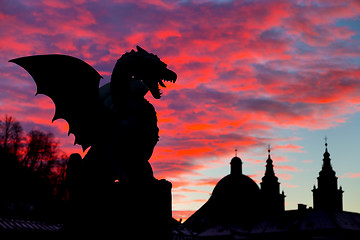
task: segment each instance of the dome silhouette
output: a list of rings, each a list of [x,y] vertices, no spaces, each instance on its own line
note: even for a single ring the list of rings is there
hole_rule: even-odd
[[[243,174],[242,173],[242,160],[236,156],[230,160],[231,169],[230,173],[224,177],[218,182],[213,190],[212,194],[208,201],[186,221],[188,225],[191,224],[193,229],[200,230],[203,228],[220,223],[251,223],[251,220],[256,217],[259,210],[260,189],[256,183],[249,177]]]
[[[230,202],[238,206],[234,210],[240,210],[244,212],[250,208],[256,201],[259,196],[259,192],[260,190],[258,186],[249,176],[243,175],[242,170],[242,160],[236,156],[231,159],[230,163],[231,167],[230,174],[222,178],[216,185],[209,200],[218,204],[228,206]]]
[[[241,173],[239,169],[233,167],[239,167],[239,165],[233,165],[238,163],[238,159],[232,159],[231,164],[231,173],[220,180],[216,185],[208,202],[211,207],[215,213],[216,217],[219,218],[225,217],[228,219],[236,219],[247,218],[256,211],[258,207],[258,203],[260,192],[258,185],[249,177]]]
[[[213,201],[225,203],[234,202],[239,205],[253,202],[255,197],[257,198],[260,190],[257,184],[249,177],[243,174],[239,175],[229,174],[221,179],[217,184],[214,189],[210,200]]]

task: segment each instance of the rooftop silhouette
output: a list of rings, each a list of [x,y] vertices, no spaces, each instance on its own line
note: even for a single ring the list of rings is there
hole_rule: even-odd
[[[326,141],[322,168],[318,178],[318,189],[314,185],[313,194],[314,200],[313,207],[308,208],[300,203],[297,210],[285,210],[285,196],[284,191],[280,192],[280,184],[274,170],[270,146],[268,150],[268,156],[265,167],[265,172],[259,187],[252,179],[243,174],[243,162],[237,155],[230,160],[231,167],[230,174],[224,177],[217,183],[209,200],[191,216],[185,221],[184,226],[193,231],[193,238],[198,239],[234,239],[238,238],[245,239],[307,239],[315,237],[320,237],[324,239],[351,239],[355,236],[360,236],[360,213],[344,212],[342,205],[342,188],[337,188],[337,178],[331,164]]]

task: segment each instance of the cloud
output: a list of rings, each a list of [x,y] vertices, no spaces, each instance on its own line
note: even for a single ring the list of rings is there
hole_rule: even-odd
[[[303,152],[302,148],[304,147],[298,145],[292,144],[287,144],[285,145],[275,145],[274,148],[277,149],[293,152]]]
[[[300,185],[291,184],[284,182],[286,183],[282,183],[282,187],[287,188],[298,188],[299,186]]]
[[[360,172],[356,173],[346,173],[339,177],[342,178],[360,178]]]
[[[197,180],[196,185],[201,186],[208,186],[213,187],[221,180],[218,178],[205,178]]]
[[[289,171],[294,172],[300,172],[303,170],[296,168],[298,167],[286,165],[278,165],[277,164],[276,169],[281,170]]]
[[[85,60],[104,76],[103,83],[108,82],[116,60],[124,53],[139,45],[156,54],[178,74],[178,82],[166,88],[162,99],[158,101],[146,96],[156,108],[160,133],[160,141],[156,147],[151,162],[156,176],[178,180],[173,187],[187,186],[189,180],[182,177],[187,174],[195,174],[222,158],[237,145],[241,150],[251,152],[281,138],[279,130],[304,128],[309,130],[333,127],[345,122],[348,116],[359,111],[360,97],[359,32],[345,21],[354,23],[359,16],[360,6],[356,1],[210,1],[164,1],[160,0],[146,1],[88,1],[79,0],[71,2],[55,1],[3,1],[0,10],[0,111],[14,116],[28,128],[42,128],[52,130],[60,140],[60,145],[69,153],[74,151],[81,152],[81,147],[72,146],[73,137],[67,137],[67,126],[65,122],[50,123],[54,110],[52,103],[44,97],[34,97],[35,85],[28,74],[7,60],[32,54],[59,53],[72,55]],[[302,147],[290,142],[274,146],[282,151],[303,152]],[[296,172],[301,171],[293,166],[275,166],[282,171]],[[287,161],[285,156],[274,157],[275,162],[281,160]],[[198,176],[199,185],[207,176]]]
[[[192,215],[195,211],[193,210],[174,210],[176,211],[172,211],[172,217],[177,220],[180,221],[181,218],[183,223],[187,218]]]

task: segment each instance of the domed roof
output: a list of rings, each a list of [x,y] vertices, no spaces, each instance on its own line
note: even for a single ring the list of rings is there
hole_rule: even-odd
[[[258,216],[260,197],[260,190],[258,185],[249,177],[242,174],[242,160],[236,156],[231,161],[231,173],[220,180],[216,185],[209,200],[197,211],[189,218],[186,222],[195,228],[203,226],[205,222],[210,225],[220,223],[235,223],[244,221],[249,223],[254,217]]]
[[[242,174],[229,174],[221,179],[217,184],[214,189],[211,196],[204,206],[199,210],[199,215],[207,218],[209,221],[214,223],[219,222],[226,222],[233,223],[245,220],[245,221],[249,221],[252,217],[256,216],[259,208],[260,190],[257,184],[249,177]]]
[[[259,192],[260,190],[257,184],[249,177],[245,175],[241,174],[229,174],[221,179],[217,184],[213,190],[211,198],[217,201],[225,202],[229,202],[236,201],[237,203],[248,202],[258,197]]]
[[[217,206],[217,208],[226,208],[231,205],[232,211],[241,212],[245,212],[254,207],[259,207],[254,204],[258,201],[260,191],[259,186],[249,177],[242,174],[242,162],[240,158],[235,155],[230,162],[231,167],[230,174],[222,178],[216,185],[209,200],[213,204]]]

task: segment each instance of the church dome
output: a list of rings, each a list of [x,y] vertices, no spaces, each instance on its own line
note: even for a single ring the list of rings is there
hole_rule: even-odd
[[[259,207],[255,205],[258,200],[259,196],[260,190],[257,184],[249,177],[245,175],[241,174],[229,174],[220,180],[215,187],[209,200],[216,205],[229,206],[233,206],[235,211],[245,212],[251,209]]]
[[[231,167],[230,174],[222,178],[216,185],[209,200],[186,221],[186,223],[191,225],[196,231],[201,231],[204,227],[220,223],[249,223],[259,215],[260,211],[260,190],[258,185],[249,177],[243,174],[242,173],[242,160],[236,156],[230,160]]]
[[[216,185],[208,202],[209,205],[213,210],[215,212],[216,218],[225,218],[229,220],[239,219],[243,218],[247,218],[252,215],[256,214],[257,210],[259,207],[260,190],[258,185],[251,178],[247,176],[242,174],[242,163],[240,158],[235,157],[230,161],[231,167],[231,173],[220,180]]]
[[[225,198],[223,197],[228,196],[236,197],[238,196],[242,198],[247,198],[254,194],[257,195],[260,190],[257,184],[249,177],[245,175],[241,174],[239,175],[229,174],[221,179],[217,184],[214,189],[212,194],[212,198]]]

